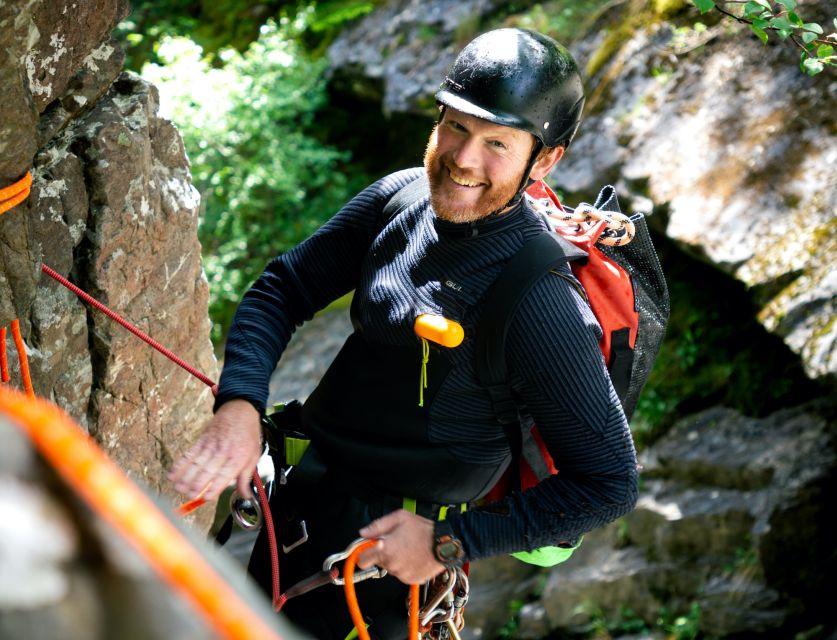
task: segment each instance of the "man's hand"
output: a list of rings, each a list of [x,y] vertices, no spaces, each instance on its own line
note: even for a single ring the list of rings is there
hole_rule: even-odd
[[[198,440],[173,466],[168,475],[176,490],[192,498],[200,496],[208,501],[214,499],[232,482],[236,480],[238,492],[245,497],[252,497],[250,485],[253,472],[262,452],[260,415],[253,405],[243,400],[232,400],[222,405],[205,427]]]
[[[361,554],[357,566],[364,569],[376,564],[406,584],[420,584],[429,580],[442,572],[445,568],[435,557],[433,552],[434,540],[434,522],[402,509],[375,520],[359,532],[362,537],[370,539],[379,538],[378,544]]]

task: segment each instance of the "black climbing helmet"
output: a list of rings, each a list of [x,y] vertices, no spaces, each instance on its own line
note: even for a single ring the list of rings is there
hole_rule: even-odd
[[[551,38],[536,32],[514,28],[504,28],[488,32],[474,39],[459,54],[436,95],[437,102],[476,117],[529,132],[545,147],[568,146],[579,125],[584,102],[582,80],[574,59],[567,49]]]

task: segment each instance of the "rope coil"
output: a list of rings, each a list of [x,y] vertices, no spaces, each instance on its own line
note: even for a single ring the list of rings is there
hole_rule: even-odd
[[[27,171],[25,175],[19,180],[11,185],[0,190],[0,215],[10,210],[25,200],[30,193],[32,181],[32,176],[31,171]]]

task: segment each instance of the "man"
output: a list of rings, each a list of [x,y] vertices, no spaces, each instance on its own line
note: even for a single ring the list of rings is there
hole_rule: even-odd
[[[582,84],[571,54],[547,36],[519,29],[501,29],[479,36],[460,53],[436,97],[441,114],[428,142],[423,168],[397,172],[366,188],[306,242],[273,260],[240,304],[229,337],[215,415],[193,447],[170,474],[180,492],[215,497],[233,479],[245,495],[261,448],[260,418],[267,400],[269,378],[294,329],[335,298],[355,289],[352,313],[355,330],[302,410],[302,424],[313,444],[273,507],[279,529],[305,521],[310,539],[281,559],[284,586],[318,571],[325,556],[343,549],[358,535],[380,541],[360,558],[360,567],[379,565],[396,578],[363,582],[357,590],[374,638],[404,637],[406,584],[425,582],[444,570],[444,565],[569,542],[633,509],[637,497],[636,458],[626,420],[597,345],[601,331],[567,267],[545,274],[522,303],[508,331],[506,354],[511,386],[520,404],[534,419],[560,473],[497,503],[449,511],[445,521],[437,520],[441,505],[470,504],[487,493],[509,463],[511,445],[474,370],[474,334],[488,289],[504,265],[528,239],[544,232],[545,224],[521,197],[529,181],[543,178],[560,159],[577,129],[583,104]],[[288,604],[288,615],[317,637],[343,639],[352,627],[339,589],[324,587]],[[466,339],[454,349],[432,345],[426,358],[413,326],[417,316],[426,313],[444,316],[463,325]],[[391,197],[426,173],[430,193],[386,220],[383,210]],[[269,564],[263,535],[251,558],[250,572],[269,590]],[[404,497],[417,500],[416,514],[401,508]],[[419,399],[419,382],[425,372],[427,384]]]

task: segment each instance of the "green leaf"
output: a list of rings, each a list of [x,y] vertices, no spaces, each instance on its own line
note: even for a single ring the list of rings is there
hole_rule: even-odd
[[[816,34],[807,31],[802,34],[802,41],[807,44],[816,39]]]
[[[769,24],[767,20],[761,19],[755,19],[752,24],[756,27],[760,29],[765,29]]]
[[[766,10],[762,4],[754,0],[750,0],[745,5],[744,13],[743,17],[748,18],[759,18],[768,19],[773,17],[773,12],[769,10]]]
[[[826,58],[832,56],[834,51],[834,47],[830,45],[821,45],[816,49],[816,54],[818,58]]]
[[[804,22],[803,21],[797,14],[793,12],[789,12],[788,14],[788,18],[790,22],[798,26],[803,26]]]
[[[778,32],[777,33],[782,40],[786,39],[792,35],[793,31],[790,29],[780,29],[776,31]]]
[[[777,0],[777,3],[785,7],[789,12],[793,10],[795,8],[796,4],[795,0]]]
[[[768,34],[762,29],[753,25],[749,26],[753,32],[761,41],[765,45],[768,41]]]
[[[802,26],[802,28],[815,33],[819,35],[823,34],[823,29],[819,24],[815,23],[807,23]]]
[[[821,72],[824,68],[824,64],[818,60],[811,58],[806,58],[802,63],[803,70],[808,74],[813,76]]]
[[[697,7],[701,14],[707,13],[712,10],[715,6],[714,0],[692,0],[693,4]]]
[[[794,28],[787,19],[782,17],[775,17],[770,20],[769,23],[770,26],[778,30],[791,30]]]
[[[761,17],[765,10],[764,11],[764,6],[752,0],[745,4],[744,9],[744,17]]]

